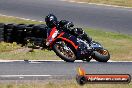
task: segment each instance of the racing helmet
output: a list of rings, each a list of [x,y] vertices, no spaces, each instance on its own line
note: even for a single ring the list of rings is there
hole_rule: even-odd
[[[57,18],[55,15],[51,14],[50,14],[46,16],[45,19],[46,24],[49,28],[53,28],[53,27],[57,26],[57,21],[58,23]]]

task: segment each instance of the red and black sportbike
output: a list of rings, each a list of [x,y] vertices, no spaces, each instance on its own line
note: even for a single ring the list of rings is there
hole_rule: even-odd
[[[88,45],[87,41],[81,39],[63,31],[60,31],[55,28],[57,27],[52,28],[54,29],[49,30],[47,39],[46,40],[46,45],[55,52],[57,56],[58,56],[62,59],[67,62],[74,62],[76,60],[81,60],[89,62],[91,59],[95,59],[97,61],[102,62],[106,62],[110,59],[110,55],[107,49],[104,49],[100,43],[93,41],[89,44]]]

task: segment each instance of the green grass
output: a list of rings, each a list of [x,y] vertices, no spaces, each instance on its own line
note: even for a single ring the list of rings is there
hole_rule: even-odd
[[[111,56],[111,60],[115,60],[119,61],[117,60],[128,61],[132,61],[132,35],[128,35],[117,33],[116,33],[101,31],[89,28],[86,28],[85,30],[93,39],[94,40],[98,41],[106,48],[110,51]],[[59,59],[61,58],[57,57],[53,51],[43,50],[34,50],[34,52],[17,52],[17,49],[20,49],[25,47],[20,47],[20,45],[18,45],[15,43],[12,44],[8,43],[2,43],[4,42],[0,43],[0,59],[8,60],[11,59],[9,60],[15,59],[22,60],[26,59],[33,60],[44,60],[55,59]],[[5,23],[17,23],[34,24],[43,24],[39,22],[27,21],[18,19],[9,17],[6,17],[0,16],[0,22]]]
[[[132,7],[132,0],[74,0],[77,1],[81,1],[82,3],[82,1],[90,3],[94,3],[105,4],[114,5],[123,6]]]
[[[76,81],[58,81],[54,82],[52,81],[38,82],[39,81],[28,82],[28,81],[24,83],[18,82],[17,81],[13,83],[8,82],[10,83],[2,83],[0,84],[0,88],[132,88],[132,83],[128,84],[87,84],[82,86],[78,85]]]
[[[12,51],[12,50],[21,48],[21,46],[17,45],[15,42],[11,44],[12,43],[8,43],[2,42],[0,44],[0,53],[5,52],[7,52]]]
[[[15,59],[20,60],[59,60],[60,58],[56,56],[54,52],[53,51],[43,50],[34,50],[34,52],[16,52],[18,51],[14,52],[4,52],[0,54],[0,58],[2,58],[4,60],[8,59],[9,60],[17,60]]]

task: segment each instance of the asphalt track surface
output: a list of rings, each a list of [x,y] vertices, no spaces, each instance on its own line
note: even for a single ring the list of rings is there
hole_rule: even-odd
[[[2,14],[20,17],[26,18],[28,19],[43,20],[45,19],[41,17],[45,17],[48,13],[54,13],[60,19],[65,19],[71,21],[72,21],[77,25],[95,28],[103,29],[107,31],[111,31],[123,33],[128,34],[132,34],[132,9],[117,8],[111,7],[101,6],[82,4],[64,2],[57,0],[0,0],[0,14]],[[130,62],[110,62],[106,63],[90,62],[91,63],[81,62],[70,63],[49,61],[45,62],[37,63],[17,62],[0,62],[0,80],[10,80],[23,79],[27,80],[28,79],[30,80],[35,79],[39,79],[41,80],[49,78],[58,78],[60,79],[64,77],[65,78],[74,78],[77,73],[77,69],[79,66],[83,67],[86,71],[87,73],[92,74],[97,74],[95,73],[104,74],[112,74],[110,73],[119,74],[128,74],[132,75],[132,63]]]
[[[19,61],[16,61],[12,62],[0,62],[0,80],[38,80],[55,79],[75,79],[77,72],[78,67],[81,67],[86,70],[86,73],[91,74],[128,74],[132,75],[132,69],[131,71],[132,65],[132,63],[130,62],[111,62],[106,63],[92,62],[82,62],[68,63],[61,61],[48,61],[30,62]]]
[[[132,9],[120,8],[111,7],[105,6],[100,6],[84,4],[74,3],[65,2],[58,0],[0,0],[0,13],[2,14],[14,16],[23,17],[29,19],[41,20],[44,21],[44,17],[49,13],[53,13],[60,19],[58,20],[65,19],[71,21],[78,26],[79,25],[82,27],[89,27],[101,29],[109,31],[111,31],[128,34],[132,34]]]

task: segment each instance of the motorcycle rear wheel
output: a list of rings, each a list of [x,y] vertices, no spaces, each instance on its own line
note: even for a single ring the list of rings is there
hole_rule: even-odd
[[[100,49],[102,50],[94,51],[93,53],[93,57],[96,61],[101,62],[106,62],[110,59],[110,55],[108,50],[106,49]]]

